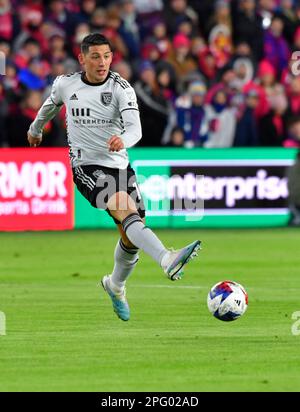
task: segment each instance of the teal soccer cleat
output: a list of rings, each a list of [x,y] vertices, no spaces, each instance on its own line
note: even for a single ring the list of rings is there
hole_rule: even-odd
[[[126,297],[125,287],[124,291],[120,293],[116,293],[111,289],[109,276],[104,276],[102,280],[101,279],[101,283],[105,291],[107,292],[111,299],[113,306],[113,308],[115,312],[120,319],[124,321],[128,321],[130,318],[130,310]]]
[[[189,245],[177,251],[170,251],[167,256],[163,258],[163,262],[162,266],[167,277],[171,279],[172,281],[181,279],[183,275],[183,269],[186,264],[197,255],[197,251],[201,248],[201,241],[197,240]]]

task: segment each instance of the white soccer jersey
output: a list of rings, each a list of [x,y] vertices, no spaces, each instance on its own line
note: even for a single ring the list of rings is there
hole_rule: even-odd
[[[35,120],[31,125],[29,131],[34,136],[40,135],[44,126],[60,109],[64,103],[66,107],[66,113],[68,142],[70,149],[70,156],[72,167],[95,164],[113,168],[125,169],[128,164],[128,155],[126,149],[115,152],[109,152],[107,142],[112,135],[121,136],[126,148],[133,146],[141,137],[141,127],[135,91],[125,79],[121,78],[119,74],[110,71],[108,76],[104,82],[95,84],[87,81],[82,71],[57,77],[53,84],[50,97],[45,102],[41,108]]]

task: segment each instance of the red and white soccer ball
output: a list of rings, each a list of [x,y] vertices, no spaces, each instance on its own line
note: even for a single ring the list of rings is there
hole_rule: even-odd
[[[248,304],[248,295],[246,291],[243,286],[233,281],[228,280],[220,282],[213,286],[208,294],[207,301],[208,308],[211,313],[218,319],[224,321],[232,321],[237,319],[241,317],[245,312],[247,308]]]

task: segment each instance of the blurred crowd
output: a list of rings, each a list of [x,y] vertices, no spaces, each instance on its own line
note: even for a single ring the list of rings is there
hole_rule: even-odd
[[[114,53],[112,68],[133,85],[137,94],[143,130],[142,146],[231,147],[268,146],[300,147],[300,1],[292,0],[87,0],[48,0],[0,0],[0,57],[6,56],[6,73],[0,77],[0,146],[8,147],[26,146],[26,132],[42,103],[49,94],[54,78],[59,75],[81,70],[77,58],[83,38],[91,32],[100,32],[110,40]],[[66,146],[65,112],[63,108],[59,115],[46,125],[44,132],[44,146]]]

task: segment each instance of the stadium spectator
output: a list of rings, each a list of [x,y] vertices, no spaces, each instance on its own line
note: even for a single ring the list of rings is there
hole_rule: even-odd
[[[166,126],[169,112],[169,105],[168,103],[162,94],[157,82],[155,70],[154,66],[148,60],[141,63],[139,70],[140,76],[134,87],[136,92],[140,113],[141,122],[142,126],[143,138],[140,142],[140,145],[147,146],[160,146],[162,137]]]
[[[95,10],[96,10],[97,4],[96,0],[84,0],[80,2],[80,12],[78,13],[77,20],[77,25],[80,21],[80,23],[84,23],[89,24],[90,21]]]
[[[264,116],[260,120],[259,129],[260,137],[260,141],[262,146],[282,146],[284,140],[287,135],[286,127],[287,121],[287,114],[288,102],[282,85],[277,85],[274,89],[271,96],[270,100],[271,108],[269,112]]]
[[[138,16],[138,20],[140,28],[140,33],[143,40],[148,37],[151,33],[152,28],[153,24],[157,19],[161,17],[164,5],[163,4],[163,0],[134,0],[135,5]]]
[[[283,22],[284,27],[283,29],[283,33],[284,37],[289,44],[290,48],[292,46],[295,32],[299,23],[296,12],[294,8],[293,0],[281,0],[280,3],[280,8],[277,13]]]
[[[50,95],[51,87],[51,85],[57,76],[60,76],[64,74],[68,73],[65,68],[64,63],[63,61],[59,61],[53,64],[52,64],[50,73],[49,74],[47,77],[47,86],[44,90],[43,95],[43,101]]]
[[[212,52],[209,48],[210,47],[204,47],[199,50],[197,54],[199,67],[202,74],[205,76],[206,82],[209,86],[212,85],[215,79],[218,72],[218,70],[216,60]]]
[[[136,8],[133,0],[121,0],[120,3],[121,7],[120,10],[121,24],[119,28],[119,32],[127,48],[128,52],[128,58],[132,59],[136,59],[139,57],[140,45],[140,34],[138,25]]]
[[[259,146],[259,139],[256,120],[255,115],[255,110],[259,103],[259,95],[258,91],[254,89],[250,89],[245,95],[245,103],[243,108],[237,120],[234,140],[233,147],[244,147]]]
[[[114,71],[120,74],[121,77],[128,81],[131,81],[133,73],[132,72],[131,66],[124,60],[122,60],[118,62],[113,64],[112,67],[112,71]]]
[[[241,58],[245,58],[249,59],[254,69],[254,73],[256,73],[257,69],[257,62],[254,57],[252,53],[252,51],[248,43],[244,41],[240,41],[235,45],[232,56],[230,62],[231,65],[233,66],[236,60]]]
[[[160,13],[163,9],[163,1],[161,0],[134,0],[135,5],[138,13],[142,18],[147,16],[148,17],[153,14],[158,13]]]
[[[13,42],[13,46],[14,50],[18,50],[28,39],[34,39],[39,46],[41,51],[44,52],[48,49],[47,39],[42,29],[43,23],[44,25],[43,19],[43,15],[42,10],[37,9],[33,8],[28,10],[26,6],[22,11],[21,18],[21,22],[22,28],[20,32]]]
[[[72,39],[72,56],[77,59],[77,57],[80,52],[80,45],[83,39],[89,34],[90,34],[90,26],[86,23],[82,22],[77,25],[75,29],[74,35]]]
[[[178,26],[181,22],[186,21],[191,22],[192,26],[192,31],[197,32],[196,27],[197,29],[198,23],[198,18],[197,14],[188,4],[187,0],[171,0],[168,2],[166,2],[165,8],[163,14],[164,19],[167,24],[168,34],[173,37],[178,31]]]
[[[208,20],[207,24],[205,26],[205,33],[208,38],[209,34],[214,27],[218,25],[226,26],[229,30],[230,33],[232,33],[232,22],[231,18],[230,5],[228,1],[224,0],[217,0],[215,3],[214,8],[214,12]]]
[[[17,73],[17,69],[15,64],[11,61],[7,61],[6,65],[6,69],[5,76],[3,76],[2,84],[3,88],[3,98],[5,94],[5,100],[8,105],[9,105],[10,109],[14,110],[15,109],[15,105],[19,102],[21,94],[21,89],[19,79]]]
[[[300,149],[300,116],[296,116],[291,118],[290,118],[288,122],[288,130],[287,137],[283,143],[283,146],[289,148],[296,148]]]
[[[160,61],[160,52],[154,40],[149,39],[148,41],[144,43],[141,49],[140,54],[141,59],[150,61],[154,66]]]
[[[74,32],[76,25],[77,21],[75,13],[68,10],[64,1],[62,0],[50,0],[49,6],[46,15],[46,20],[53,23],[57,27],[64,31],[68,36],[72,36]]]
[[[287,42],[283,36],[283,32],[284,24],[280,17],[275,16],[273,19],[269,29],[265,32],[264,41],[264,54],[265,58],[272,66],[275,70],[277,76],[280,76],[282,72],[288,65],[288,61],[290,56],[290,52],[289,47]]]
[[[114,63],[125,58],[129,57],[129,52],[127,46],[125,42],[120,34],[120,30],[122,22],[120,15],[120,10],[115,7],[110,7],[106,13],[106,21],[104,29],[102,30],[102,34],[109,39],[114,53],[113,60]]]
[[[155,101],[162,102],[164,109],[160,115],[160,121],[166,116],[165,109],[174,103],[178,97],[187,93],[188,86],[192,81],[204,82],[207,89],[205,103],[211,105],[213,98],[220,89],[226,92],[228,106],[232,108],[237,120],[237,136],[254,113],[257,133],[261,132],[260,121],[264,116],[263,123],[269,118],[274,127],[271,111],[273,99],[278,100],[274,91],[280,84],[284,86],[288,98],[289,106],[283,117],[285,123],[289,118],[300,115],[300,80],[293,70],[294,61],[290,58],[291,52],[300,50],[300,4],[291,0],[179,0],[85,0],[81,2],[73,0],[28,1],[24,2],[0,0],[0,52],[4,52],[7,63],[7,76],[1,80],[8,109],[6,116],[16,112],[26,90],[34,88],[46,96],[48,84],[52,82],[54,76],[79,70],[77,59],[83,38],[92,32],[102,33],[110,39],[114,50],[113,70],[120,71],[123,77],[136,83],[139,89],[143,75],[138,72],[143,61],[148,61],[153,65],[154,77],[151,87],[143,85]],[[239,144],[244,145],[248,142],[252,145],[256,138],[244,137]],[[158,113],[153,111],[154,117],[148,122],[153,124]],[[161,137],[156,136],[156,144],[160,145]],[[148,144],[149,137],[142,142]]]
[[[210,104],[217,91],[222,90],[224,90],[229,98],[231,97],[232,91],[232,85],[234,85],[236,80],[236,75],[232,67],[232,65],[226,65],[222,70],[221,74],[221,78],[220,81],[213,84],[211,88],[209,89],[205,99],[206,103]]]
[[[258,14],[261,16],[263,28],[268,30],[271,25],[272,21],[277,8],[277,0],[258,0],[257,3],[258,3],[257,8]]]
[[[8,110],[8,105],[5,98],[3,85],[2,85],[0,81],[0,147],[4,147],[8,144],[7,140],[6,131],[6,121]]]
[[[234,84],[236,88],[240,91],[253,80],[254,72],[254,68],[252,63],[250,59],[246,57],[240,57],[235,60],[233,64],[233,70],[235,74],[235,79]]]
[[[170,136],[170,140],[168,144],[165,146],[172,147],[176,147],[178,148],[183,147],[184,143],[184,134],[183,130],[179,127],[174,127],[171,132]]]
[[[173,67],[176,73],[178,81],[178,92],[183,91],[184,83],[188,78],[190,74],[197,71],[197,65],[196,63],[190,54],[191,48],[191,42],[185,35],[181,34],[177,34],[173,40],[173,48],[167,60]]]
[[[198,81],[194,81],[189,85],[187,93],[184,94],[178,97],[175,103],[174,111],[170,115],[167,129],[164,138],[164,142],[167,142],[171,140],[171,134],[177,126],[179,128],[184,132],[184,146],[189,147],[202,146],[207,137],[205,128],[203,126],[205,122],[205,117],[204,102],[206,91],[206,87],[204,83]]]
[[[4,39],[5,38],[0,38],[0,50],[1,54],[5,56],[5,57],[7,60],[10,55],[11,51],[11,47],[9,41]]]
[[[0,38],[9,42],[13,40],[20,31],[20,22],[18,16],[13,9],[10,0],[0,0]]]
[[[193,23],[193,22],[191,18],[186,16],[179,19],[177,24],[176,31],[177,34],[182,34],[186,36],[190,39],[191,39],[198,33],[198,29],[197,28]]]
[[[44,64],[40,59],[37,58],[30,60],[28,64],[28,68],[24,68],[20,70],[18,75],[20,83],[26,88],[32,90],[41,90],[46,87],[46,77],[50,71],[50,66],[46,63]]]
[[[292,226],[300,226],[300,151],[299,149],[294,165],[289,168],[288,175],[288,180],[289,200],[289,204],[291,215],[289,224]]]
[[[292,46],[291,51],[296,52],[300,50],[300,27],[298,27],[295,32],[294,36],[294,40]]]
[[[292,77],[290,81],[289,86],[287,89],[289,104],[289,109],[291,116],[300,115],[300,78],[298,77]]]
[[[26,135],[28,129],[30,125],[37,115],[38,111],[42,104],[42,95],[40,91],[35,90],[31,90],[26,93],[25,97],[21,103],[18,113],[9,116],[7,124],[7,136],[8,142],[10,147],[27,147],[26,139],[24,139],[24,134]],[[47,136],[50,132],[52,126],[50,122],[48,122],[45,129],[45,136],[46,140],[45,144],[47,147]],[[16,123],[16,114],[18,120]]]
[[[231,3],[232,16],[233,30],[233,39],[235,43],[242,41],[247,42],[250,46],[252,50],[254,56],[257,61],[261,60],[263,56],[263,43],[264,33],[263,28],[262,17],[257,13],[256,8],[255,0],[232,0]]]
[[[92,14],[90,20],[87,24],[89,24],[90,28],[90,32],[94,32],[101,31],[105,28],[106,22],[106,9],[105,9],[101,7],[97,7]]]
[[[55,34],[49,38],[49,46],[48,61],[50,62],[54,62],[61,61],[67,58],[65,42],[64,36],[57,33],[58,34]]]
[[[173,103],[176,97],[176,77],[175,72],[172,66],[168,63],[164,61],[160,61],[156,66],[156,76],[158,85],[161,91],[162,96],[168,101],[168,102]]]
[[[225,90],[219,90],[213,98],[211,104],[205,106],[205,122],[202,127],[201,134],[207,134],[207,140],[204,142],[203,146],[207,148],[220,148],[231,147],[233,144],[236,125],[235,109],[229,106],[229,98]]]
[[[172,45],[171,41],[167,35],[167,28],[165,22],[160,18],[153,22],[152,34],[151,38],[152,42],[156,44],[157,50],[159,51],[160,57],[161,58],[165,59],[168,55],[170,52]]]
[[[17,47],[17,50],[14,56],[14,61],[19,69],[26,69],[28,65],[30,60],[37,58],[41,58],[42,56],[42,51],[40,45],[38,41],[32,38],[27,38],[24,42],[20,47]]]
[[[262,111],[261,115],[266,114],[269,110],[271,104],[271,100],[273,93],[274,89],[278,83],[277,84],[276,77],[276,73],[275,69],[271,63],[266,60],[262,60],[259,64],[258,71],[257,75],[258,81],[264,92],[266,99],[265,105],[262,109]]]
[[[231,57],[233,49],[231,34],[230,29],[226,25],[222,25],[218,25],[213,27],[209,35],[208,41],[209,47],[216,61],[216,65],[219,69],[224,67],[229,61]]]

